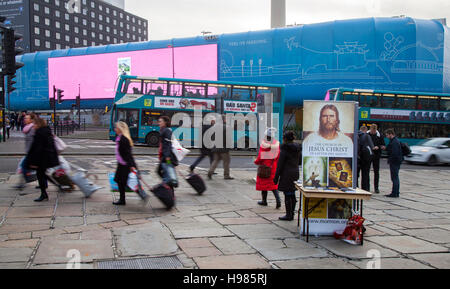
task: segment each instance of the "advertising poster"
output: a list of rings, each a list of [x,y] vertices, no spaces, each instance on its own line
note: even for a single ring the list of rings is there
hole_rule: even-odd
[[[155,97],[155,108],[161,108],[187,110],[194,110],[196,106],[201,106],[203,111],[215,111],[215,99],[200,99],[188,98],[166,97]]]
[[[304,101],[303,137],[303,187],[308,188],[317,188],[327,191],[339,190],[345,188],[356,188],[355,178],[357,145],[356,140],[357,134],[356,119],[358,117],[357,102]],[[352,210],[352,201],[340,199],[326,199],[316,208],[312,212],[309,217],[310,227],[310,234],[317,235],[331,235],[336,231],[340,231],[344,229],[348,220],[351,216]],[[309,201],[309,208],[311,208],[321,200]],[[303,199],[302,218],[305,218],[305,203]]]
[[[127,57],[129,58],[119,58],[118,61],[118,75],[131,75],[131,58]]]
[[[225,112],[236,113],[258,113],[257,108],[258,104],[257,102],[241,101],[235,101],[225,100],[224,103],[224,108]]]

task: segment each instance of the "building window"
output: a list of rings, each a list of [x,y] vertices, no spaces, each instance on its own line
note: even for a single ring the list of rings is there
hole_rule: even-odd
[[[61,34],[58,32],[55,33],[55,38],[58,40],[62,39],[61,38]]]
[[[50,14],[50,8],[48,7],[44,7],[44,10],[45,14]]]
[[[39,11],[39,4],[35,3],[34,4],[34,9],[35,11]]]
[[[51,43],[48,41],[45,42],[45,47],[49,49],[51,48]]]
[[[51,38],[51,34],[50,30],[45,30],[45,36],[49,38],[50,36]]]
[[[40,23],[40,21],[39,16],[35,15],[34,18],[34,22],[36,23]]]
[[[45,25],[50,26],[50,19],[46,18],[45,19]]]
[[[78,37],[76,37],[74,38],[75,44],[79,44],[80,42]]]
[[[91,22],[91,28],[95,28],[96,27],[96,23],[95,22]]]
[[[56,10],[55,12],[55,16],[59,18],[60,16],[60,11]]]
[[[70,36],[68,35],[65,36],[65,41],[68,42],[70,42]]]
[[[70,25],[69,24],[65,24],[65,29],[66,31],[70,31]]]
[[[69,21],[70,19],[70,15],[66,13],[65,14],[65,20]]]
[[[86,39],[83,39],[83,45],[86,46],[88,45],[88,43]]]
[[[61,25],[59,21],[55,21],[55,27],[58,29],[60,29]]]
[[[60,5],[60,0],[55,0],[55,5],[59,7]]]
[[[40,33],[40,29],[37,27],[34,28],[34,33],[37,35],[41,34]]]
[[[57,51],[58,50],[61,49],[61,44],[57,43],[56,46]]]
[[[79,27],[74,27],[74,32],[78,34],[79,32]]]
[[[39,39],[35,39],[35,46],[40,46],[41,43]]]

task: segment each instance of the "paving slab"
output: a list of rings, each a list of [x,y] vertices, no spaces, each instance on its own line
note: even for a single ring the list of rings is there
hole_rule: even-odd
[[[87,224],[97,224],[109,222],[118,221],[119,219],[120,218],[116,215],[87,215],[86,218]]]
[[[193,258],[199,269],[271,269],[272,267],[268,262],[258,255],[254,254],[248,255],[235,255],[219,256],[201,257]]]
[[[287,238],[295,236],[292,233],[273,224],[255,224],[251,225],[231,225],[225,227],[242,239],[263,239],[274,238],[272,239],[281,238]]]
[[[170,230],[176,239],[192,238],[211,237],[232,236],[231,232],[216,222],[191,222],[187,223],[168,223],[167,226]]]
[[[413,254],[407,255],[410,257],[421,261],[431,265],[432,266],[436,268],[443,269],[450,269],[450,254],[448,253],[438,253],[434,254]]]
[[[236,237],[221,237],[219,238],[211,238],[209,239],[222,253],[226,255],[247,254],[251,254],[256,253],[256,250],[249,246],[248,244],[241,240]]]
[[[252,224],[270,224],[270,222],[263,218],[259,217],[244,217],[240,218],[217,218],[216,221],[223,225],[233,225]]]
[[[409,210],[385,210],[385,213],[389,214],[389,215],[397,217],[403,219],[411,220],[430,219],[437,219],[438,217],[433,215],[429,213],[426,213],[419,211],[411,209],[407,209]]]
[[[292,239],[279,240],[269,239],[247,239],[246,242],[254,248],[268,260],[271,261],[289,260],[301,258],[312,257],[318,258],[323,257],[327,257],[328,255],[326,251],[322,249],[317,249],[312,245],[305,242],[299,239],[290,238]]]
[[[380,269],[385,269],[383,270],[390,269],[432,269],[432,267],[423,264],[417,261],[405,258],[380,258]],[[368,263],[374,260],[367,260],[357,261],[351,260],[350,263],[356,266],[361,269],[371,269],[372,263]]]
[[[366,240],[379,244],[384,247],[394,250],[398,252],[406,254],[412,253],[416,253],[449,252],[448,248],[441,246],[409,236],[376,236],[372,237],[368,237]],[[386,255],[382,254],[383,257],[387,257]]]
[[[30,258],[33,252],[33,248],[12,248],[8,247],[10,248],[0,248],[0,263],[4,263],[23,262],[27,262]]]
[[[82,217],[83,215],[83,205],[81,204],[59,204],[56,210],[56,214],[54,214],[58,217]]]
[[[442,229],[411,229],[407,230],[402,230],[401,232],[407,235],[408,235],[422,239],[423,239],[430,242],[438,244],[443,244],[450,243],[450,232],[446,230]]]
[[[57,228],[61,228],[75,226],[84,224],[84,218],[82,217],[57,217],[55,218],[54,227]]]
[[[184,249],[189,248],[197,248],[210,247],[214,245],[206,238],[194,238],[192,239],[183,239],[177,240],[177,243],[180,248],[184,250]]]
[[[368,238],[366,238],[363,246],[356,245],[352,245],[340,240],[333,239],[323,240],[314,240],[313,243],[317,244],[321,248],[325,249],[338,256],[350,259],[362,259],[373,258],[368,254],[370,250],[378,250],[382,257],[397,257],[400,255],[392,250],[386,249],[372,242],[367,242]]]
[[[169,230],[159,222],[152,222],[146,224],[129,226],[121,228],[117,228],[113,229],[113,234],[116,241],[117,250],[120,257],[143,256],[141,255],[149,256],[166,255],[175,253],[179,249],[175,241],[172,237]]]
[[[26,269],[27,263],[28,262],[24,262],[20,263],[20,262],[18,263],[0,263],[0,269],[8,269],[8,270],[12,269],[16,270],[17,269]]]
[[[74,257],[72,256],[67,257],[69,250],[76,250],[80,251],[81,263],[89,263],[101,259],[110,259],[114,258],[112,244],[103,240],[59,240],[51,238],[50,239],[44,238],[38,249],[37,253],[33,262],[34,265],[49,264],[66,264]]]
[[[7,225],[2,225],[0,228],[0,235],[7,234],[15,233],[30,232],[46,230],[50,229],[50,225],[13,225],[5,224]]]
[[[12,240],[0,242],[0,248],[35,248],[39,240],[37,239],[27,239],[25,240]]]
[[[110,230],[97,230],[93,231],[89,231],[83,232],[81,234],[81,240],[112,240],[112,234]]]
[[[301,258],[303,259],[276,262],[272,263],[281,269],[337,269],[335,268],[344,269],[357,269],[357,267],[344,260],[336,258]]]
[[[11,218],[35,218],[52,217],[53,215],[54,208],[52,207],[12,207],[8,213],[8,217]]]

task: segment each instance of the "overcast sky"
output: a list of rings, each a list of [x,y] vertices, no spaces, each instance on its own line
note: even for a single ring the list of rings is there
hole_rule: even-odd
[[[230,33],[270,29],[270,0],[139,0],[126,0],[126,10],[149,20],[149,40],[158,40],[183,37],[190,37],[200,35],[202,31],[209,31],[215,34]],[[287,24],[306,24],[341,19],[372,17],[388,17],[400,15],[405,15],[416,18],[424,19],[447,18],[448,24],[450,23],[450,0],[305,0],[286,0],[286,6],[287,12],[286,16]]]

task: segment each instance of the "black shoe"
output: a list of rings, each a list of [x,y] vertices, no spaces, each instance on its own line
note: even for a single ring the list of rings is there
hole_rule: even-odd
[[[379,189],[376,189],[375,192],[376,194],[380,194],[380,193]]]
[[[281,207],[281,201],[279,200],[277,200],[276,205],[276,209],[280,209]]]
[[[293,221],[293,219],[290,215],[288,216],[289,215],[285,215],[287,216],[279,217],[279,220],[284,221]]]
[[[48,196],[44,196],[42,194],[39,198],[34,200],[34,202],[40,202],[47,201],[49,200]]]
[[[223,178],[226,180],[234,180],[234,178],[230,176],[226,177]]]
[[[385,195],[385,197],[392,198],[398,198],[400,197],[392,194],[388,195]]]
[[[258,205],[263,206],[268,206],[268,203],[263,201],[259,201],[258,204]]]
[[[36,186],[35,189],[40,189],[40,186]]]
[[[208,179],[211,180],[212,180],[212,174],[208,173]]]
[[[124,200],[120,200],[116,202],[113,202],[113,205],[121,206],[125,206],[126,204],[126,202]]]

